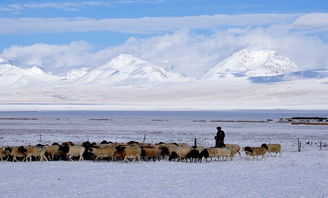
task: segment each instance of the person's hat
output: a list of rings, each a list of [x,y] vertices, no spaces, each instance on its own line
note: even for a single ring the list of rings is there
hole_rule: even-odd
[[[217,130],[221,129],[221,127],[216,127]]]

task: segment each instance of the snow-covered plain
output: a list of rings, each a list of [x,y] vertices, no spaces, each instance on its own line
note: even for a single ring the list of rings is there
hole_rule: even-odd
[[[158,162],[140,162],[133,163],[111,162],[40,162],[22,163],[0,162],[0,197],[228,197],[319,197],[328,197],[328,150],[326,146],[319,150],[318,142],[328,145],[328,126],[311,126],[293,125],[275,122],[279,117],[298,116],[321,116],[328,115],[327,111],[230,111],[225,112],[205,111],[146,111],[142,112],[126,111],[99,112],[95,111],[73,111],[69,112],[57,111],[49,112],[0,112],[0,118],[38,118],[38,120],[12,120],[4,119],[0,120],[0,146],[11,145],[26,145],[40,143],[45,144],[70,140],[77,143],[88,140],[99,142],[104,139],[113,141],[124,142],[132,140],[137,141],[142,141],[146,133],[146,142],[156,143],[160,141],[169,142],[185,142],[193,145],[193,140],[197,137],[198,144],[209,147],[214,145],[215,126],[220,125],[226,133],[226,142],[238,144],[242,146],[256,146],[266,142],[278,143],[282,144],[283,152],[281,157],[268,156],[265,160],[246,160],[237,156],[233,161],[213,161],[206,163],[169,162],[165,160]],[[213,122],[217,120],[264,120],[273,118],[273,122]],[[303,142],[302,152],[297,152],[297,137]],[[313,142],[312,146],[304,143]]]

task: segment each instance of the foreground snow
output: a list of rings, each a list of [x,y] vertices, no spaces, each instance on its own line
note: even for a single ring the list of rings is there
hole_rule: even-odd
[[[158,162],[125,163],[119,162],[43,162],[22,163],[0,162],[1,171],[0,197],[130,197],[246,197],[254,198],[259,197],[328,197],[328,184],[328,152],[318,151],[298,152],[285,152],[282,157],[269,157],[265,160],[246,161],[237,157],[234,161],[212,161],[208,163],[183,163],[162,161]]]

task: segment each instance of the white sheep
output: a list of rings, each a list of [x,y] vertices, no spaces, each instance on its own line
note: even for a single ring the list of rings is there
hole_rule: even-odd
[[[48,155],[49,160],[54,160],[55,157],[59,157],[64,155],[64,152],[60,150],[60,146],[58,145],[49,145],[45,146],[46,150],[46,154]]]
[[[13,163],[14,161],[18,162],[17,157],[22,158],[23,158],[22,161],[24,161],[26,156],[27,155],[23,152],[22,152],[18,150],[22,150],[20,149],[24,147],[22,146],[20,147],[6,147],[5,150],[8,156],[10,156],[14,159],[12,159]]]
[[[246,159],[250,159],[250,156],[253,156],[253,159],[257,158],[258,156],[262,156],[262,159],[264,159],[268,148],[264,145],[260,146],[262,147],[244,147],[243,150],[244,150],[246,155]]]
[[[142,148],[134,146],[136,147],[126,147],[124,150],[125,155],[124,158],[124,162],[128,162],[130,160],[134,160],[132,161],[136,160],[140,161],[141,159],[141,149]]]
[[[235,144],[225,144],[225,148],[229,148],[233,151],[231,151],[232,153],[232,157],[234,157],[236,153],[238,153],[241,159],[241,155],[240,151],[241,147],[239,145]]]
[[[275,157],[279,152],[279,156],[281,156],[281,145],[279,144],[262,144],[262,146],[266,145],[268,149],[267,150],[268,153],[275,153]]]
[[[41,162],[43,160],[49,161],[48,160],[45,155],[46,149],[44,146],[26,146],[22,148],[24,149],[19,150],[23,152],[26,154],[26,161],[32,161],[32,157],[39,157]]]
[[[202,161],[202,158],[205,158],[206,162],[209,157],[212,161],[213,158],[217,158],[218,159],[223,158],[225,160],[229,157],[231,160],[232,158],[232,151],[231,149],[223,148],[218,148],[214,147],[212,148],[208,148],[203,150],[200,154],[200,159],[198,160]]]
[[[161,159],[161,149],[157,147],[145,147],[141,149],[143,150],[142,151],[141,155],[144,160],[149,161],[151,159],[153,159],[153,161],[158,160],[160,161]]]
[[[178,161],[185,160],[187,160],[187,156],[190,151],[194,149],[191,147],[185,147],[177,146],[179,147],[174,148],[170,154],[169,158],[169,162],[170,161],[174,159],[178,159]]]
[[[66,146],[61,146],[60,149],[61,150],[66,153],[67,156],[70,161],[73,161],[72,157],[79,157],[79,161],[82,161],[83,159],[83,154],[85,150],[85,147],[80,145],[64,145]]]
[[[98,147],[93,147],[89,148],[89,151],[95,155],[95,160],[101,159],[104,158],[110,158],[112,160],[114,159],[114,155],[116,151],[116,148],[111,146],[105,145],[106,146]]]

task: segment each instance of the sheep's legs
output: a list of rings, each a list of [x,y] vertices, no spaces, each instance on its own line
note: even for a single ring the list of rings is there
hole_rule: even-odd
[[[43,161],[44,158],[45,161],[49,161],[48,160],[46,156],[40,156],[40,161]]]
[[[83,155],[80,155],[79,161],[83,161]]]

